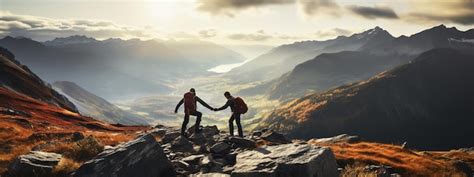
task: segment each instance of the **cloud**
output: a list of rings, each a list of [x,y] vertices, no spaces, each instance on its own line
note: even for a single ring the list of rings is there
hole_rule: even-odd
[[[424,1],[420,2],[415,1],[409,3],[412,8],[411,12],[407,13],[404,17],[407,21],[420,23],[455,23],[465,25],[474,25],[474,0],[452,0],[448,1],[440,0],[433,0],[428,2]]]
[[[96,38],[109,38],[113,37],[126,38],[149,38],[152,36],[143,29],[136,28],[118,25],[109,21],[74,19],[65,20],[23,15],[12,14],[8,12],[0,11],[0,32],[2,35],[21,36],[28,37],[37,40],[43,41],[52,39],[56,37],[64,37],[74,35],[85,35]]]
[[[233,40],[237,40],[254,41],[264,41],[273,38],[273,36],[265,33],[263,30],[260,30],[255,33],[245,33],[247,34],[241,33],[231,34],[226,37]]]
[[[199,36],[205,38],[212,38],[217,36],[217,31],[213,29],[209,29],[207,30],[203,30],[199,31]]]
[[[303,12],[307,15],[314,15],[324,13],[329,14],[334,16],[338,16],[340,7],[334,0],[197,0],[197,9],[200,11],[209,13],[213,15],[225,15],[230,17],[234,17],[237,12],[246,9],[263,7],[273,5],[293,5],[300,4]]]
[[[218,15],[223,14],[232,17],[234,16],[235,11],[240,10],[264,6],[273,5],[278,5],[291,4],[295,2],[295,0],[198,0],[197,3],[198,4],[197,9],[201,11],[210,13],[214,15]]]
[[[328,14],[334,16],[339,16],[340,14],[340,6],[333,0],[299,0],[300,5],[301,4],[303,12],[307,15],[311,16],[313,15],[320,14],[325,13],[323,14]]]
[[[374,7],[356,6],[348,6],[348,9],[354,13],[368,19],[384,18],[389,19],[398,19],[399,17],[395,12],[394,10],[388,7]]]
[[[354,33],[352,31],[340,28],[332,28],[334,29],[324,30],[320,30],[315,33],[315,36],[318,38],[322,39],[327,38],[331,38],[343,35],[346,36],[347,36]]]

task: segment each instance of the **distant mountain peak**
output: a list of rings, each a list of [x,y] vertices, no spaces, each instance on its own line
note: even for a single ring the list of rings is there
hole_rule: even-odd
[[[44,42],[45,44],[50,45],[61,45],[78,44],[89,43],[93,42],[97,42],[97,40],[91,37],[88,37],[84,35],[72,35],[74,36],[64,37],[60,37],[56,38],[53,40]]]

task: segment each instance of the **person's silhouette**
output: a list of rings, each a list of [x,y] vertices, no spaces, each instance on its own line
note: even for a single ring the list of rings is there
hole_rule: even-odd
[[[219,108],[214,109],[214,111],[218,111],[223,110],[230,106],[232,113],[232,114],[229,120],[229,131],[231,136],[234,136],[234,131],[233,123],[235,119],[235,121],[238,129],[238,133],[240,137],[243,137],[243,132],[240,119],[241,118],[241,114],[245,114],[248,110],[247,106],[244,102],[240,97],[234,97],[230,94],[231,93],[227,91],[223,94],[227,99],[227,100],[226,104]]]
[[[215,110],[197,96],[196,97],[196,92],[194,88],[191,88],[189,92],[185,93],[184,96],[177,105],[174,112],[177,113],[178,110],[180,106],[184,103],[184,114],[185,112],[184,119],[181,129],[181,135],[187,137],[186,130],[187,125],[189,121],[189,116],[191,115],[196,116],[195,128],[195,132],[199,132],[200,130],[199,128],[202,115],[202,113],[198,111],[197,110],[197,104],[195,103],[199,102],[202,105],[211,110]]]

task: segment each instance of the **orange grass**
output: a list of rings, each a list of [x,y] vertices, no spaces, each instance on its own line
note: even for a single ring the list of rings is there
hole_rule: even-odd
[[[462,173],[454,168],[453,163],[455,159],[447,157],[443,158],[439,158],[439,156],[443,156],[450,153],[448,152],[438,152],[434,153],[432,152],[408,150],[396,145],[363,142],[352,144],[346,143],[324,144],[319,144],[310,140],[309,143],[317,145],[330,147],[339,163],[348,163],[361,162],[366,164],[387,165],[392,167],[404,175],[411,176],[465,176]],[[471,158],[474,158],[474,154],[464,153],[460,156]]]
[[[62,153],[71,151],[75,145],[71,140],[73,132],[80,132],[87,136],[91,135],[97,139],[102,145],[115,145],[133,139],[138,131],[146,130],[149,127],[137,126],[130,126],[112,125],[95,120],[89,117],[85,117],[56,106],[48,104],[0,87],[0,174],[4,172],[10,163],[19,155],[28,153],[35,147],[45,151]],[[5,112],[8,109],[20,112],[21,114]],[[67,162],[70,164],[80,162]]]

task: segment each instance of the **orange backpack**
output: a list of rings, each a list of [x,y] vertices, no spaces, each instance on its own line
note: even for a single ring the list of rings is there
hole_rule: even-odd
[[[234,112],[242,114],[245,114],[248,110],[248,108],[246,104],[242,98],[238,97],[237,96],[234,100],[234,104],[235,104]]]
[[[196,103],[194,94],[190,92],[188,92],[184,94],[184,105],[185,109],[184,109],[186,114],[190,114],[196,111]]]

